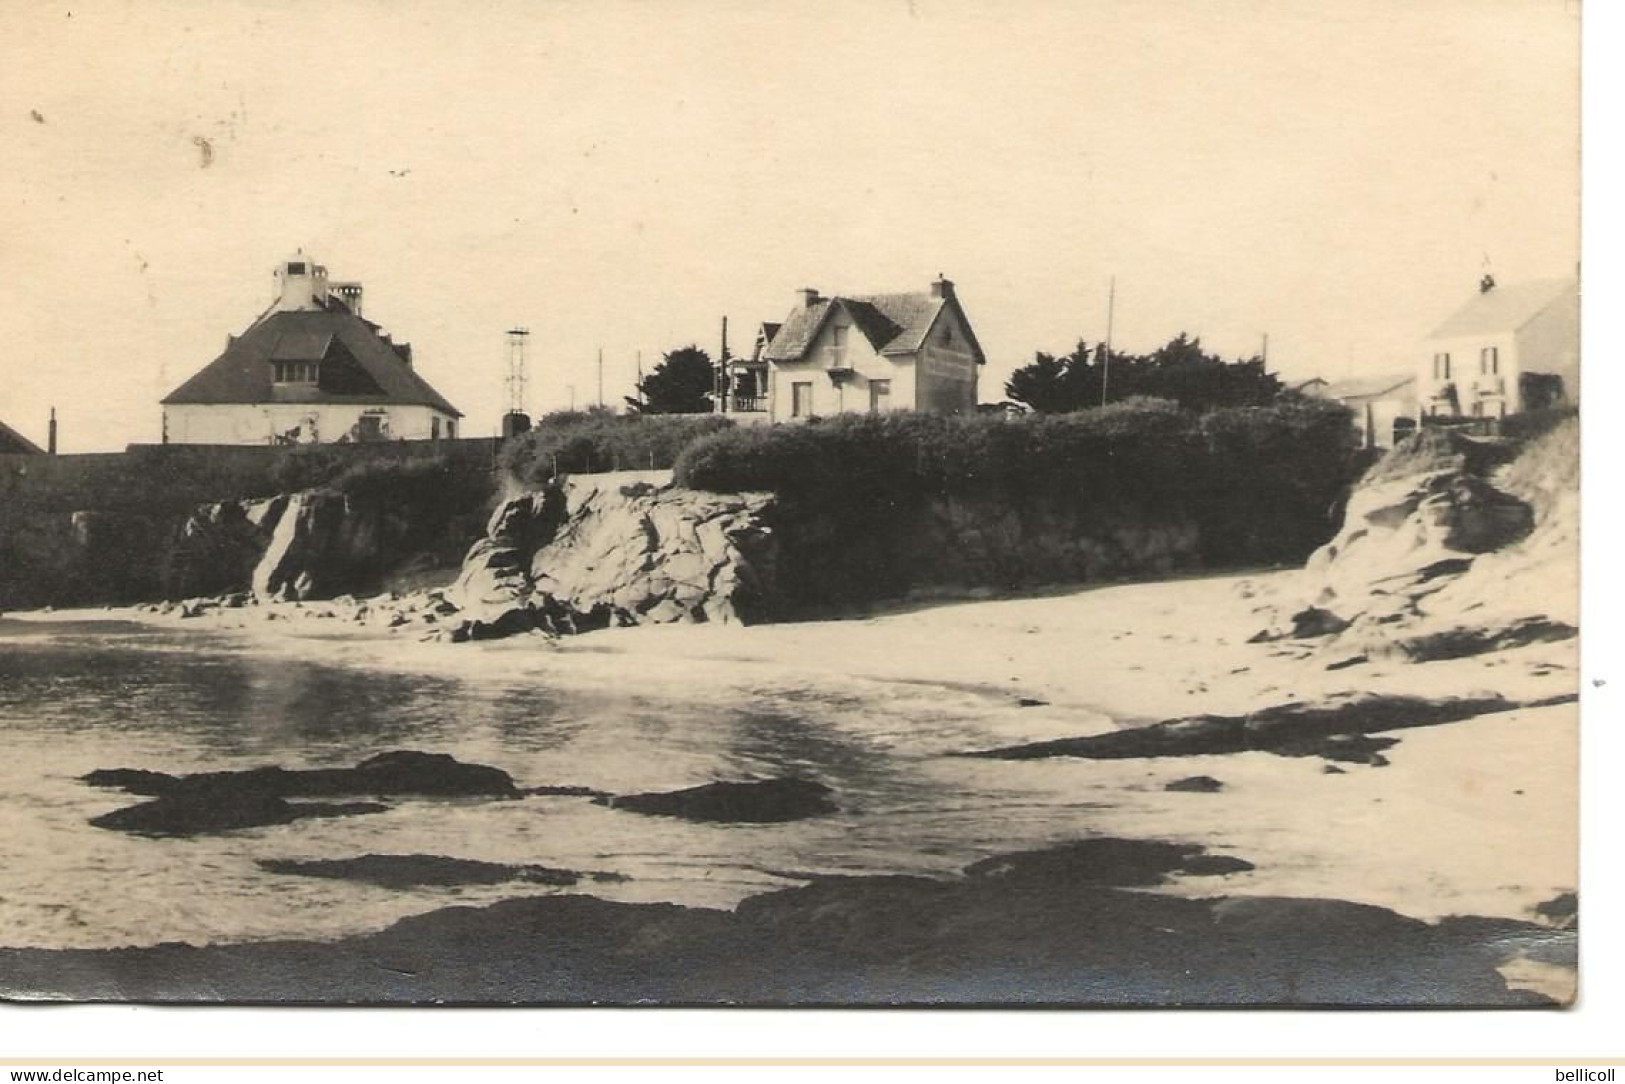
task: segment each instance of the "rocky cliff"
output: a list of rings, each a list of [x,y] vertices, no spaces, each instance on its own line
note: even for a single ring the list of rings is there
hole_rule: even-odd
[[[1175,516],[1156,521],[1137,515],[1091,515],[1059,508],[1018,506],[1010,501],[923,498],[910,507],[834,512],[766,494],[718,494],[673,486],[666,471],[575,476],[504,501],[492,515],[485,537],[474,544],[447,602],[459,608],[462,622],[450,634],[453,639],[491,638],[529,629],[570,632],[620,625],[711,621],[753,623],[842,609],[923,591],[1087,581],[1190,567],[1199,560],[1196,525]]]
[[[309,600],[377,590],[423,569],[455,568],[457,557],[478,533],[479,517],[421,500],[397,501],[384,494],[352,494],[316,489],[266,499],[213,502],[178,513],[86,510],[67,512],[29,510],[9,515],[0,524],[0,607],[16,608],[131,603],[251,592],[262,598]]]
[[[764,514],[773,498],[763,494],[718,495],[673,488],[665,471],[576,476],[503,502],[492,515],[485,537],[473,544],[449,599],[463,610],[464,623],[451,634],[453,639],[485,638],[530,628],[572,632],[615,625],[685,622],[754,622],[774,617],[777,539]]]
[[[1578,621],[1578,423],[1573,420],[1522,448],[1478,441],[1447,431],[1424,431],[1378,463],[1352,494],[1341,533],[1312,556],[1304,570],[1299,597],[1279,609],[1258,639],[1322,640],[1329,649],[1348,655],[1394,655],[1418,661],[1466,656],[1530,642],[1573,638]]]

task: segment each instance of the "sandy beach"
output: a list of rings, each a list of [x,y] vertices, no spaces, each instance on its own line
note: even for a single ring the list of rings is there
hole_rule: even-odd
[[[1345,667],[1303,642],[1249,642],[1273,606],[1296,595],[1303,572],[1273,571],[1059,590],[1020,597],[922,600],[847,619],[752,627],[692,625],[614,629],[554,639],[535,634],[486,643],[422,643],[417,630],[395,632],[339,620],[327,604],[281,604],[217,610],[193,620],[120,609],[32,615],[54,621],[112,619],[215,629],[244,639],[257,652],[379,669],[522,681],[528,674],[556,689],[631,685],[647,697],[717,705],[799,702],[837,727],[881,689],[923,720],[938,712],[975,721],[933,732],[943,755],[1089,735],[1202,714],[1247,713],[1275,705],[1330,702],[1349,694],[1444,698],[1499,695],[1513,705],[1564,698],[1577,684],[1573,640],[1422,664],[1381,659]],[[1561,701],[1406,730],[1370,764],[1254,751],[1207,755],[997,762],[1012,782],[1072,790],[1071,798],[1090,807],[1097,836],[1193,845],[1252,865],[1220,877],[1174,875],[1137,890],[1196,900],[1288,897],[1371,905],[1432,924],[1456,915],[1547,925],[1539,908],[1577,885],[1577,708]],[[1514,950],[1496,965],[1513,984],[1564,1001],[1574,990],[1572,965],[1527,960]],[[656,766],[641,781],[678,786],[694,782],[675,766],[665,780]],[[949,876],[977,851],[941,855],[939,874]],[[1166,789],[1174,782],[1206,777],[1209,790]]]

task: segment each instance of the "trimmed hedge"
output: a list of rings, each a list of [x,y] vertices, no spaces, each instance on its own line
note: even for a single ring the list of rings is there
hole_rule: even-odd
[[[1338,504],[1361,465],[1348,409],[1330,401],[1310,400],[1192,414],[1165,400],[1132,400],[1087,412],[1019,417],[914,414],[846,415],[795,426],[731,429],[696,440],[677,457],[676,480],[685,487],[718,492],[771,491],[852,522],[936,496],[998,497],[1014,505],[1045,501],[1069,508],[1129,509],[1195,518],[1202,528],[1204,556],[1214,563],[1297,560],[1335,532]]]
[[[531,431],[507,443],[502,454],[502,464],[510,476],[524,485],[537,485],[559,474],[592,473],[633,469],[670,469],[687,446],[699,439],[732,428],[730,420],[716,415],[616,415],[605,412],[560,412],[544,416]]]

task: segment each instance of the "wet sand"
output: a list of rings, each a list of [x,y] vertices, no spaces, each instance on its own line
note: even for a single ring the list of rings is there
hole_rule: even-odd
[[[1091,761],[1082,800],[1097,801],[1102,836],[1197,845],[1251,862],[1253,870],[1122,884],[1019,857],[1020,878],[831,878],[745,900],[734,912],[567,897],[448,909],[324,950],[308,943],[7,954],[13,989],[89,998],[418,1001],[916,1002],[1524,1004],[1537,997],[1502,980],[1561,1001],[1572,996],[1574,936],[1536,908],[1577,885],[1577,709],[1562,702],[1392,733],[1380,766],[1261,752]],[[268,624],[257,607],[188,621],[241,630],[261,649],[371,666],[462,674],[535,672],[564,687],[634,679],[645,694],[724,703],[794,689],[826,695],[860,679],[960,692],[985,701],[1008,745],[1208,713],[1239,713],[1353,692],[1438,698],[1496,694],[1521,703],[1571,695],[1577,683],[1574,642],[1538,644],[1471,658],[1419,664],[1381,660],[1333,670],[1308,644],[1247,642],[1271,601],[1290,595],[1297,572],[1092,587],[1018,598],[923,602],[859,618],[757,627],[665,626],[462,645],[438,644],[296,615]],[[1221,784],[1216,790],[1164,790],[1168,784],[1203,775]],[[1009,763],[1011,773],[1045,771],[1043,762]],[[53,620],[130,614],[49,614]]]

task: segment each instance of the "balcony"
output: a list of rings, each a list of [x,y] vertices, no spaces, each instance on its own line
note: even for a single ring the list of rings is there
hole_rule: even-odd
[[[729,397],[727,407],[729,413],[742,413],[765,412],[769,409],[769,399],[765,396],[750,396],[734,395]]]
[[[1497,396],[1505,394],[1505,377],[1498,375],[1483,375],[1476,378],[1474,382],[1474,392],[1480,396]]]

